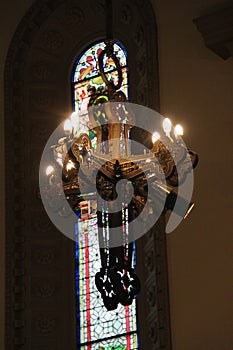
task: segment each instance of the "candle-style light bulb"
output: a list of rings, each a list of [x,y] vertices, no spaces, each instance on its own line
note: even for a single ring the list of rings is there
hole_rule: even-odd
[[[47,176],[51,175],[54,171],[54,170],[53,166],[49,165],[46,170],[46,174]]]
[[[73,129],[77,130],[79,123],[79,116],[77,112],[73,112],[70,117],[72,128],[73,126]]]
[[[79,124],[79,116],[78,112],[73,112],[70,117],[71,123],[73,130],[74,136],[78,134]]]
[[[68,119],[67,119],[64,124],[64,130],[66,135],[70,135],[72,131],[72,124],[70,120]]]
[[[175,131],[175,135],[179,136],[183,136],[183,127],[179,124],[177,124],[174,129]]]
[[[154,132],[152,135],[152,142],[154,143],[160,139],[160,134],[158,132]]]
[[[166,136],[170,137],[171,130],[172,128],[172,124],[169,118],[165,118],[163,121],[163,129],[166,135]]]

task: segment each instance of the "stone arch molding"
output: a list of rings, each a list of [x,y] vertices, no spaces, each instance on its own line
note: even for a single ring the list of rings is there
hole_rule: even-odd
[[[58,349],[76,349],[75,328],[75,316],[73,243],[58,233],[47,217],[38,196],[38,180],[40,156],[48,137],[56,127],[71,111],[71,96],[70,79],[73,63],[78,54],[89,44],[105,37],[104,0],[89,0],[84,7],[80,0],[37,0],[31,7],[21,21],[12,40],[8,53],[5,69],[6,181],[6,303],[6,334],[5,343],[7,349],[43,350]],[[129,76],[131,102],[142,104],[158,110],[158,89],[156,27],[153,11],[149,0],[116,0],[114,4],[114,35],[127,49],[129,57],[130,77]],[[141,320],[146,326],[140,339],[146,344],[144,348],[157,349],[161,348],[170,349],[170,336],[168,311],[165,243],[162,222],[154,228],[155,234],[146,236],[142,246],[142,256],[141,269],[145,277],[145,289],[142,293],[148,300],[149,310],[141,306],[142,312]]]

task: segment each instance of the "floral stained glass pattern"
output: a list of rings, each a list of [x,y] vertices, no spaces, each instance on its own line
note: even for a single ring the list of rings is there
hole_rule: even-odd
[[[100,270],[101,264],[101,260],[98,245],[98,232],[96,212],[97,206],[95,194],[91,194],[91,199],[81,202],[77,210],[77,222],[75,227],[75,231],[77,238],[75,247],[76,277],[76,301],[77,323],[77,349],[84,350],[129,350],[138,349],[137,321],[136,312],[136,301],[134,300],[132,305],[128,306],[119,305],[117,309],[112,311],[107,311],[103,304],[100,294],[95,285],[95,274]],[[89,90],[94,88],[97,92],[105,90],[105,85],[100,75],[98,68],[98,56],[105,46],[104,41],[94,45],[90,48],[77,60],[73,74],[73,95],[75,112],[78,112],[79,118],[79,128],[80,132],[88,132],[88,119],[86,112],[90,97]],[[114,43],[114,51],[118,58],[123,71],[123,81],[120,89],[128,96],[127,56],[125,51],[120,43]],[[113,64],[106,59],[105,63],[105,73],[107,70],[108,79],[117,79],[116,71]],[[134,263],[135,261],[135,248],[134,250]]]
[[[99,91],[105,90],[106,86],[101,77],[99,72],[98,61],[98,57],[102,50],[104,50],[105,46],[104,41],[96,44],[86,51],[78,60],[73,74],[74,94],[74,106],[75,110],[81,112],[85,113],[86,112],[90,97],[90,88]],[[120,89],[124,92],[128,99],[128,84],[127,63],[127,59],[125,51],[119,43],[114,43],[114,52],[119,61],[122,68],[123,81]],[[105,57],[104,62],[104,68],[107,73],[108,79],[116,82],[118,77],[116,68],[114,63],[112,59]]]

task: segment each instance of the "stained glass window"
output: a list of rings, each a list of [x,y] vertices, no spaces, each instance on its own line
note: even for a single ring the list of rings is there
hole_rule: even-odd
[[[74,71],[73,75],[74,91],[74,110],[81,112],[85,112],[87,108],[90,97],[89,91],[94,88],[98,91],[104,90],[106,86],[101,77],[99,72],[98,65],[98,57],[101,52],[105,47],[105,42],[100,42],[90,47],[83,55],[80,56],[76,62]],[[114,43],[114,53],[118,59],[122,68],[123,81],[120,89],[124,92],[128,99],[128,83],[127,64],[127,60],[126,51],[120,43]],[[117,71],[114,63],[112,59],[105,57],[104,64],[105,72],[107,72],[108,79],[115,81],[117,78]]]
[[[77,349],[88,350],[129,350],[138,349],[137,319],[136,314],[136,301],[134,300],[132,305],[128,306],[118,305],[118,309],[111,311],[107,311],[104,305],[100,294],[95,285],[95,274],[100,270],[101,264],[100,254],[98,248],[97,204],[94,192],[89,197],[90,199],[80,203],[77,209],[77,222],[75,227],[75,231],[77,238],[75,245],[76,279],[76,301],[77,323]],[[97,92],[105,89],[105,85],[100,75],[98,67],[98,56],[105,46],[104,42],[98,42],[85,51],[76,62],[73,73],[73,94],[74,110],[79,113],[79,126],[80,132],[88,132],[87,124],[88,122],[86,112],[90,97],[89,91],[94,88]],[[114,51],[122,67],[123,79],[121,89],[128,98],[128,78],[127,57],[126,52],[122,45],[118,42],[114,44]],[[116,69],[110,60],[106,59],[104,63],[105,71],[108,75],[108,79],[117,79]],[[135,248],[133,261],[135,265]],[[89,134],[93,141],[93,135]]]

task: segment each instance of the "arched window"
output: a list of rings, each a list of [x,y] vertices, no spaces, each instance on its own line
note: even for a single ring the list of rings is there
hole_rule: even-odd
[[[77,350],[77,338],[75,313],[74,244],[60,233],[50,221],[37,194],[38,188],[39,165],[43,148],[51,134],[71,111],[70,78],[74,60],[78,51],[105,36],[105,12],[103,8],[103,1],[89,0],[85,8],[77,1],[35,0],[18,26],[9,48],[5,66],[5,85],[4,89],[5,103],[5,126],[6,174],[14,174],[6,178],[6,285],[6,328],[5,348],[10,349],[18,348],[39,350],[43,349],[70,350]],[[130,69],[128,77],[130,89],[130,102],[150,107],[159,111],[159,91],[157,37],[155,14],[150,0],[137,1],[123,0],[114,0],[114,35],[125,45]],[[138,296],[138,329],[140,337],[140,345],[142,349],[171,349],[166,261],[166,249],[163,219],[143,239],[137,242],[137,272],[141,282],[141,290]],[[98,343],[90,348],[98,349]]]
[[[129,350],[138,349],[136,300],[134,300],[132,305],[128,306],[119,305],[117,309],[112,311],[107,311],[95,285],[95,274],[100,270],[101,264],[100,255],[98,249],[98,233],[96,213],[97,209],[97,203],[94,195],[90,200],[81,203],[78,209],[78,221],[76,225],[77,242],[75,246],[76,258],[76,300],[77,322],[77,337],[78,349],[96,350],[105,349]],[[75,64],[72,77],[74,110],[79,112],[79,127],[81,132],[87,132],[87,109],[91,94],[93,91],[100,91],[105,90],[106,86],[101,77],[98,66],[98,56],[105,46],[105,42],[101,41],[94,44],[83,52],[78,58]],[[114,52],[118,59],[122,68],[123,82],[120,88],[128,98],[128,77],[127,54],[125,48],[117,41],[114,45]],[[117,79],[117,72],[114,64],[111,60],[106,58],[104,64],[109,80]],[[94,147],[95,141],[90,132],[90,136]],[[135,248],[134,250],[134,261],[135,259]]]

